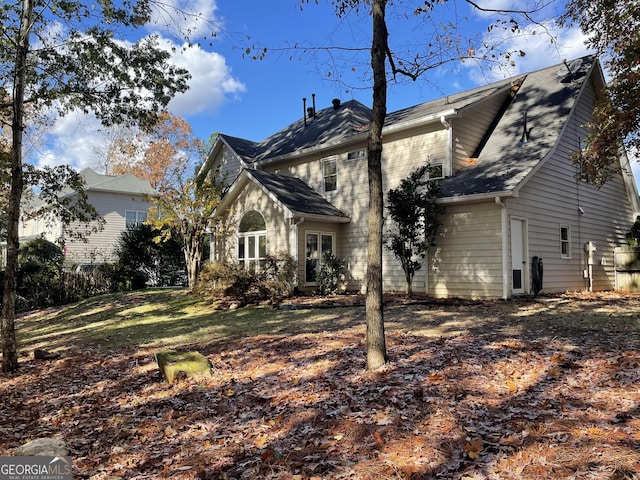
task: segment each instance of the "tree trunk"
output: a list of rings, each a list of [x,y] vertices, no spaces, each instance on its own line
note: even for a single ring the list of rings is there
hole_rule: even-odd
[[[406,293],[407,297],[411,297],[413,296],[412,285],[412,281],[413,279],[411,274],[407,272],[405,272],[406,286]]]
[[[368,153],[369,204],[368,221],[367,285],[366,300],[366,322],[367,368],[373,371],[383,366],[388,361],[386,349],[384,323],[382,279],[382,255],[383,197],[381,160],[382,154],[382,130],[386,114],[386,79],[385,66],[387,47],[387,31],[385,21],[385,12],[386,0],[374,0],[372,4],[373,34],[371,57],[374,79],[372,116],[369,128],[367,153]]]
[[[33,9],[33,0],[24,0],[19,36],[16,48],[16,54],[13,87],[12,138],[11,167],[11,186],[8,207],[8,221],[7,252],[4,287],[1,327],[3,360],[2,365],[2,372],[14,372],[18,367],[17,345],[15,331],[16,284],[18,260],[19,238],[18,232],[20,213],[20,206],[24,181],[23,177],[22,150],[24,123],[24,105],[27,59],[29,48],[29,40]]]
[[[202,252],[202,243],[203,235],[198,234],[198,231],[190,231],[195,227],[191,227],[186,220],[183,222],[181,231],[183,243],[183,249],[187,271],[188,285],[189,291],[192,291],[197,282],[201,262]]]

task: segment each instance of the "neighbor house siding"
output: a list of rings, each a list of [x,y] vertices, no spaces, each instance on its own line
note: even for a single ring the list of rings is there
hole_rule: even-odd
[[[428,266],[429,293],[437,297],[500,298],[503,294],[502,287],[503,279],[502,256],[502,215],[501,208],[493,202],[464,205],[447,205],[442,219],[443,223],[435,241],[437,246],[430,249],[428,257]]]
[[[575,108],[575,115],[570,118],[556,149],[519,192],[518,198],[507,199],[508,214],[528,218],[529,269],[532,256],[542,257],[544,267],[543,292],[560,292],[570,290],[583,290],[589,286],[583,274],[587,266],[584,245],[590,241],[596,241],[597,249],[593,271],[593,290],[610,289],[614,288],[613,247],[626,244],[624,236],[634,221],[623,179],[618,175],[599,189],[576,179],[577,168],[570,159],[571,152],[575,151],[581,138],[586,138],[586,132],[581,126],[590,121],[596,94],[590,84],[582,96],[583,101]],[[570,258],[561,258],[560,247],[560,229],[562,225],[569,226],[571,231]]]
[[[65,233],[65,243],[66,261],[72,263],[98,263],[111,262],[115,260],[115,249],[122,233],[125,229],[125,211],[141,211],[146,212],[152,204],[141,195],[94,191],[89,190],[87,193],[89,201],[105,221],[104,227],[102,231],[91,233],[87,238],[87,242],[71,239],[69,233]],[[66,232],[77,231],[83,231],[87,226],[77,223],[66,228]],[[91,225],[97,225],[94,221]]]

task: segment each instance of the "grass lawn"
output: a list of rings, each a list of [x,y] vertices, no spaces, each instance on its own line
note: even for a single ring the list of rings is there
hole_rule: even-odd
[[[161,290],[100,297],[69,306],[25,315],[16,320],[22,367],[16,375],[0,375],[0,457],[33,438],[51,436],[64,439],[71,448],[76,478],[91,479],[241,479],[401,479],[436,478],[477,479],[639,479],[640,467],[640,295],[576,294],[508,301],[405,301],[391,298],[385,309],[390,364],[379,372],[365,372],[364,313],[360,305],[284,310],[256,306],[225,312],[181,290]],[[195,350],[205,355],[213,366],[211,378],[181,379],[170,385],[162,381],[153,354],[164,349]],[[61,355],[57,360],[35,361],[32,355],[38,347]]]

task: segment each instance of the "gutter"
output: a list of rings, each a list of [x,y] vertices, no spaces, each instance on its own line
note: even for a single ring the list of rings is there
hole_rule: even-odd
[[[518,196],[516,192],[512,191],[503,191],[499,192],[487,193],[450,197],[438,198],[435,203],[446,205],[447,204],[453,204],[474,203],[486,201],[493,201],[499,204],[495,199],[497,198],[501,200],[508,198],[517,198]]]
[[[268,165],[304,157],[314,153],[320,154],[325,151],[333,149],[337,147],[346,147],[353,145],[360,144],[366,140],[368,136],[367,132],[354,135],[345,141],[339,141],[317,145],[304,149],[300,149],[278,157],[274,157],[253,162],[252,165],[261,167]],[[433,123],[442,119],[457,116],[458,112],[455,108],[404,122],[402,122],[383,127],[382,134],[401,132],[422,125]]]

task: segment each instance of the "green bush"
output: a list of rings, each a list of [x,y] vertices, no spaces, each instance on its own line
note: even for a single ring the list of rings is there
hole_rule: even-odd
[[[640,216],[637,216],[635,221],[630,231],[626,234],[626,238],[629,246],[635,247],[640,246]]]
[[[321,295],[327,295],[345,292],[344,283],[345,262],[337,257],[330,253],[325,253],[323,260],[324,262],[320,269],[317,271],[316,278],[317,287],[314,293]]]
[[[59,246],[41,237],[24,243],[20,247],[18,257],[18,267],[16,309],[22,311],[43,308],[60,304],[64,294],[62,282],[62,274],[63,252]]]
[[[257,272],[247,269],[240,265],[226,262],[208,262],[204,264],[200,274],[200,279],[195,289],[196,293],[215,299],[226,297],[231,297],[245,304],[268,300],[272,302],[276,302],[290,295],[293,290],[295,275],[295,261],[291,256],[285,253],[270,254],[266,256],[261,270]]]
[[[181,240],[178,235],[169,235],[165,240],[159,241],[162,232],[147,224],[140,224],[125,231],[121,234],[116,251],[117,261],[114,272],[115,282],[121,290],[135,290],[143,288],[147,285],[154,286],[171,286],[182,282],[180,272],[185,272],[186,268]]]

